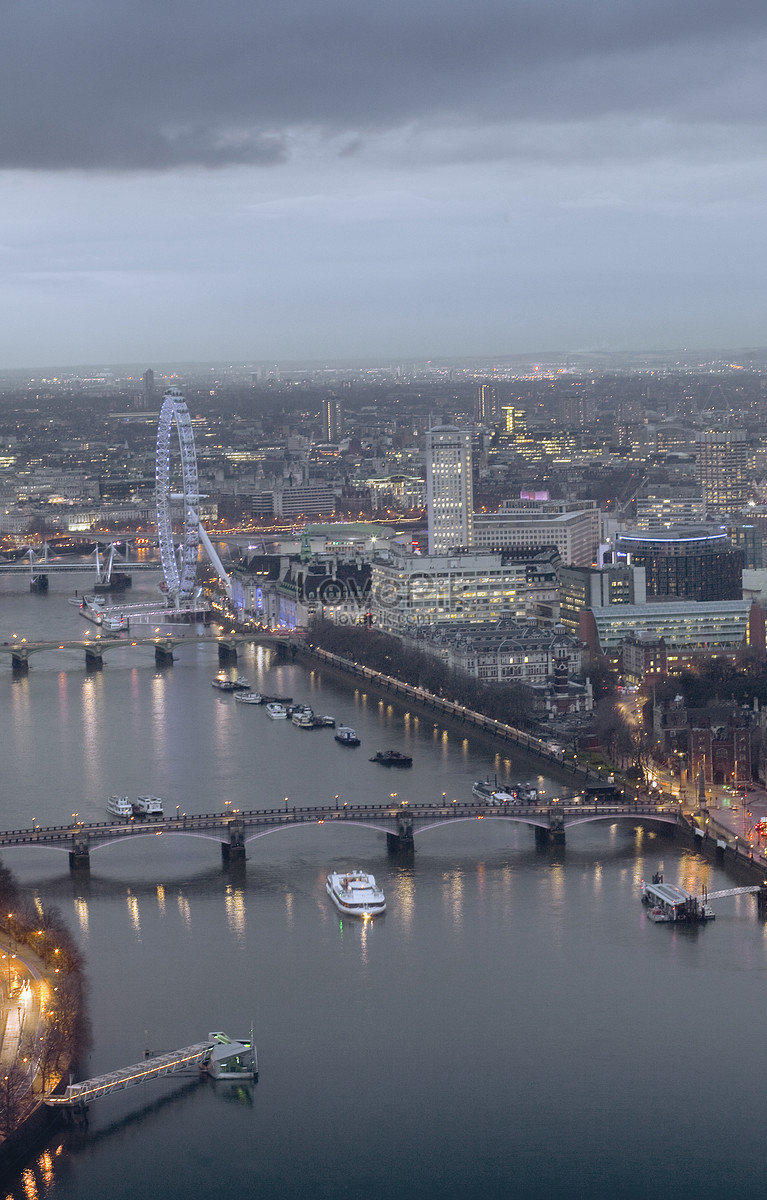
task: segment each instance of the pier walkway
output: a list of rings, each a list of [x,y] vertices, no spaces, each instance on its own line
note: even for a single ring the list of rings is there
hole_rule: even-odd
[[[146,1059],[140,1063],[128,1066],[81,1082],[70,1084],[62,1094],[45,1096],[45,1104],[52,1108],[82,1108],[95,1099],[159,1078],[202,1066],[207,1063],[216,1043],[212,1041],[199,1043],[165,1054]]]

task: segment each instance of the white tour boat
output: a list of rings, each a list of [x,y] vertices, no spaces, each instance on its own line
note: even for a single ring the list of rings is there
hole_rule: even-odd
[[[266,704],[266,711],[269,717],[274,720],[278,720],[287,719],[287,708],[282,704],[276,702],[273,702]]]
[[[247,691],[249,692],[238,692],[235,696],[235,700],[240,703],[248,704],[261,705],[263,702],[263,698],[260,692]]]
[[[162,817],[164,814],[163,801],[160,797],[152,796],[139,796],[133,807],[134,815],[143,816],[155,816]]]
[[[133,805],[127,796],[121,796],[113,795],[109,797],[106,806],[107,812],[115,816],[126,819],[131,819],[134,814]]]
[[[476,780],[472,787],[472,794],[485,803],[491,805],[514,804],[520,804],[522,801],[517,791],[509,791],[495,783],[488,781]]]
[[[116,617],[103,615],[102,620],[103,628],[111,632],[129,631],[129,619],[124,616]]]
[[[348,872],[330,874],[327,878],[326,889],[339,911],[344,914],[368,918],[384,913],[386,909],[385,894],[376,884],[375,877],[359,870],[346,871]]]

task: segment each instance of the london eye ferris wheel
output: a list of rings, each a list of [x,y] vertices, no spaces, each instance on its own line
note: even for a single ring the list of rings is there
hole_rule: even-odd
[[[156,516],[162,569],[169,599],[177,609],[189,608],[195,601],[197,565],[201,541],[229,598],[233,595],[231,581],[199,517],[199,501],[205,497],[199,492],[197,461],[191,417],[183,394],[176,388],[169,388],[164,395],[158,423],[156,454]],[[179,543],[174,542],[174,503],[176,507],[176,524],[182,527]],[[173,427],[177,433],[178,457],[174,453]]]
[[[156,504],[158,537],[162,568],[169,597],[177,608],[190,604],[194,595],[200,537],[197,507],[200,499],[195,444],[190,415],[184,396],[177,388],[170,388],[165,392],[158,422],[156,457]],[[182,535],[178,548],[174,543],[173,520],[173,503],[179,504],[178,523],[182,525]],[[178,459],[173,453],[173,426],[177,431]]]

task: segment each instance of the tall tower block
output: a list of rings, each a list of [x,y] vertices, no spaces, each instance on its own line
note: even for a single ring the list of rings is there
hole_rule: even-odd
[[[426,435],[426,477],[429,554],[444,553],[453,548],[468,548],[473,542],[473,499],[471,433],[449,425],[430,428]]]

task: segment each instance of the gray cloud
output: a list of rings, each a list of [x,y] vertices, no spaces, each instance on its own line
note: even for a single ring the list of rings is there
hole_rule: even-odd
[[[0,33],[5,51],[0,87],[0,168],[155,171],[183,166],[273,165],[285,162],[307,137],[343,156],[363,154],[369,136],[416,129],[573,122],[622,116],[737,125],[764,120],[763,52],[767,34],[767,11],[760,0],[701,0],[670,4],[665,0],[391,0],[386,4],[364,0],[226,0],[222,3],[143,0],[6,0],[0,7]],[[496,143],[496,153],[513,155],[514,138]]]

